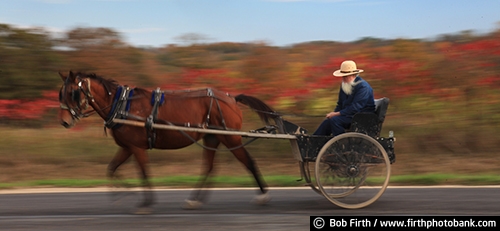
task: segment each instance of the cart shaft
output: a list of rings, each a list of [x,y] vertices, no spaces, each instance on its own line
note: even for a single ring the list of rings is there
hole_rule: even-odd
[[[181,126],[172,125],[164,124],[156,124],[151,124],[153,128],[169,130],[173,130],[190,132],[194,132],[212,134],[231,135],[235,135],[245,137],[262,138],[279,139],[283,139],[294,140],[298,138],[295,135],[283,134],[277,134],[255,133],[238,131],[224,130],[197,128]],[[119,119],[114,119],[113,122],[128,125],[141,127],[145,127],[145,122],[129,120]]]

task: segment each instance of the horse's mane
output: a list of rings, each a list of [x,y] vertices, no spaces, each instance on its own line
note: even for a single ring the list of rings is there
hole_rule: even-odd
[[[114,89],[116,89],[119,85],[117,81],[113,79],[107,79],[94,73],[77,72],[76,75],[77,76],[85,77],[90,79],[99,81],[102,85],[103,84],[105,88],[109,90]]]

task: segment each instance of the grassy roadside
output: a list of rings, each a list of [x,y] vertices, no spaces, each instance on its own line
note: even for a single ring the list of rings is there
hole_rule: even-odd
[[[101,187],[111,184],[104,176],[107,165],[116,151],[116,146],[111,137],[103,134],[101,121],[86,120],[73,129],[62,129],[59,125],[40,129],[17,128],[0,126],[0,183],[0,189],[50,187]],[[500,159],[497,152],[498,148],[490,144],[497,140],[495,135],[478,132],[472,143],[481,147],[481,151],[470,151],[462,142],[460,130],[434,132],[431,136],[418,135],[423,128],[415,127],[404,129],[391,127],[389,123],[386,129],[398,131],[398,139],[396,149],[397,162],[391,166],[390,186],[403,185],[500,185]],[[180,150],[149,150],[151,180],[155,187],[192,187],[198,179],[202,168],[201,148],[194,145]],[[303,186],[305,181],[297,181],[300,177],[300,170],[290,151],[289,140],[273,140],[261,139],[246,147],[258,164],[261,172],[269,186],[274,187]],[[253,180],[237,160],[226,150],[217,153],[215,171],[211,187],[255,187]],[[126,183],[136,186],[141,185],[137,178],[137,169],[133,159],[120,167],[119,171]],[[481,142],[475,142],[478,138]],[[489,145],[484,141],[490,141]]]
[[[391,176],[389,186],[405,186],[409,185],[416,186],[445,185],[465,185],[469,186],[488,185],[500,185],[500,176],[494,175],[465,175],[443,174],[427,174],[423,175],[403,175]],[[7,183],[0,183],[0,189],[27,188],[45,187],[80,188],[107,186],[112,182],[106,179],[54,179],[52,180],[40,180],[26,181]],[[155,187],[171,187],[176,188],[193,187],[197,181],[199,177],[195,176],[172,176],[168,177],[151,178],[151,181]],[[248,176],[215,176],[209,179],[212,187],[255,187],[253,179]],[[278,175],[274,176],[269,176],[263,177],[270,187],[284,187],[303,186],[305,181],[298,181],[297,176]],[[125,179],[122,183],[131,186],[139,186],[141,182],[137,179]]]

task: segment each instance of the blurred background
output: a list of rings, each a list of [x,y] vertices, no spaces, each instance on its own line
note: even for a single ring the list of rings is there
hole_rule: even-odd
[[[8,24],[0,24],[0,138],[0,182],[53,178],[105,178],[105,167],[117,149],[112,139],[104,134],[102,121],[97,115],[82,120],[73,128],[68,130],[59,125],[56,116],[59,107],[58,92],[62,83],[57,72],[84,71],[117,80],[120,84],[147,88],[178,89],[211,87],[223,90],[234,95],[242,93],[255,96],[265,101],[289,120],[313,132],[326,113],[332,110],[336,103],[340,80],[331,75],[345,59],[355,60],[359,68],[366,70],[361,76],[371,84],[376,98],[387,97],[391,100],[382,134],[394,131],[396,139],[396,162],[393,166],[393,175],[440,173],[479,174],[500,174],[498,152],[500,147],[500,23],[491,31],[480,33],[469,30],[439,35],[432,39],[379,38],[365,37],[349,42],[328,41],[306,41],[284,46],[277,46],[265,41],[245,42],[211,42],[206,40],[203,34],[189,33],[177,37],[182,43],[153,47],[136,46],[126,42],[122,33],[115,28],[78,26],[63,32],[57,37],[44,27],[22,28]],[[299,174],[287,141],[260,140],[249,146],[250,151],[261,163],[263,174]],[[168,151],[151,151],[153,174],[198,174],[201,166],[199,146],[180,150]],[[255,129],[262,125],[253,112],[244,108],[245,130]],[[237,161],[228,153],[223,151],[217,159],[224,174],[226,163]],[[135,167],[129,167],[131,174],[135,174]]]

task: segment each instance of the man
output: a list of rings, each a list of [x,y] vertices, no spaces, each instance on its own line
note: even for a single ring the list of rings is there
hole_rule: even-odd
[[[337,106],[334,111],[327,114],[325,120],[320,125],[314,133],[314,135],[320,135],[327,136],[331,135],[335,136],[344,133],[345,129],[349,128],[354,115],[359,112],[375,112],[375,108],[373,90],[369,84],[358,75],[364,71],[362,69],[357,69],[355,61],[348,60],[341,63],[340,70],[337,70],[332,74],[336,77],[342,77],[342,83],[338,98]]]

